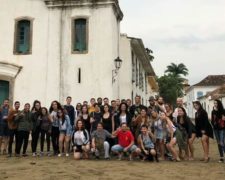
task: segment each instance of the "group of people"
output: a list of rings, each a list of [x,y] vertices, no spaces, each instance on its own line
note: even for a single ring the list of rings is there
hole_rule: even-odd
[[[202,160],[209,163],[209,138],[216,137],[220,156],[218,162],[224,162],[224,156],[225,148],[224,144],[225,138],[225,112],[221,100],[215,100],[211,118],[209,121],[208,115],[198,100],[192,103],[196,111],[195,118],[195,123],[188,117],[181,98],[177,99],[176,109],[169,104],[164,102],[162,97],[155,98],[153,96],[149,98],[149,106],[147,107],[141,104],[141,97],[136,95],[134,105],[130,99],[114,100],[110,103],[108,98],[97,98],[99,99],[91,98],[90,102],[77,103],[76,107],[71,105],[72,98],[67,96],[65,105],[61,105],[58,101],[53,101],[50,106],[49,111],[46,107],[42,107],[40,101],[34,100],[32,108],[28,102],[24,106],[23,110],[20,110],[20,102],[16,101],[13,108],[10,109],[9,100],[5,99],[0,109],[0,148],[3,152],[0,153],[12,157],[14,153],[11,147],[15,141],[15,156],[20,157],[22,148],[22,156],[27,156],[27,150],[30,133],[31,135],[31,144],[32,156],[45,156],[43,155],[60,157],[64,155],[68,157],[73,152],[74,159],[88,159],[93,157],[97,159],[102,158],[109,160],[112,156],[116,156],[120,160],[126,158],[132,160],[139,157],[142,161],[150,160],[148,161],[170,160],[178,162],[182,160],[194,160],[194,150],[193,143],[196,137],[201,139],[204,155]],[[40,143],[40,153],[37,153],[38,140]],[[48,150],[44,154],[44,147],[46,143]],[[49,150],[52,142],[52,151]],[[179,151],[176,150],[178,145]]]

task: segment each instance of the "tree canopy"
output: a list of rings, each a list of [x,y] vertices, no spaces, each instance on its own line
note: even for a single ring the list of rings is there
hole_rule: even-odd
[[[183,77],[188,75],[188,70],[186,66],[182,63],[177,65],[174,63],[170,63],[172,64],[168,65],[166,70],[165,71],[166,74],[158,78],[159,91],[159,95],[163,97],[165,101],[173,105],[175,105],[176,101],[177,98],[183,96],[183,85],[184,79]]]

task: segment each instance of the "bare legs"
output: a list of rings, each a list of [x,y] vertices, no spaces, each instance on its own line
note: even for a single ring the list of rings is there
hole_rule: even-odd
[[[201,140],[204,153],[204,158],[205,162],[208,162],[209,158],[209,137],[206,135],[202,135],[202,136]]]
[[[191,138],[188,139],[188,143],[189,155],[189,160],[194,160],[194,150],[193,143],[196,137],[196,134],[192,133],[192,134]]]
[[[174,160],[179,161],[181,160],[179,158],[177,152],[175,148],[176,143],[176,139],[174,138],[172,138],[169,143],[166,144],[168,145],[166,145],[168,149],[171,153],[174,159]]]
[[[60,154],[59,155],[60,157],[63,151],[63,147],[64,148],[64,152],[65,152],[67,156],[69,153],[69,148],[70,136],[68,136],[64,134],[60,134],[59,139],[59,148]]]

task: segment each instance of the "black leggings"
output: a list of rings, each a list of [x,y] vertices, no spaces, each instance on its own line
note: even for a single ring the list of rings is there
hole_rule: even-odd
[[[31,143],[32,153],[36,153],[38,141],[40,133],[40,127],[37,127],[35,131],[33,132],[32,133],[32,142]]]
[[[41,151],[42,153],[44,149],[44,145],[45,137],[46,135],[47,147],[47,152],[51,151],[50,150],[50,136],[51,136],[49,132],[45,130],[41,130],[41,141],[40,145]]]
[[[18,131],[17,141],[16,146],[16,154],[20,154],[20,151],[23,144],[23,154],[26,154],[27,146],[28,146],[29,132],[27,131]]]
[[[52,131],[51,135],[52,139],[52,143],[53,149],[55,154],[59,153],[59,136],[60,132],[59,131],[59,127],[56,127],[52,126]]]

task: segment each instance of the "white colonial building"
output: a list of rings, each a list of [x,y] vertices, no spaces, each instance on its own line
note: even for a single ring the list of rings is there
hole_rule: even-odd
[[[225,75],[210,75],[208,76],[198,83],[189,87],[186,91],[186,96],[187,112],[189,116],[189,117],[194,118],[195,112],[195,111],[193,108],[193,101],[199,100],[202,97],[208,94],[218,88],[225,83]],[[210,112],[209,106],[203,103],[202,103],[204,108],[209,112]]]
[[[35,99],[39,99],[44,105],[49,105],[52,100],[60,100],[62,103],[67,96],[72,96],[75,102],[88,100],[92,97],[109,97],[109,99],[124,98],[133,98],[136,94],[141,95],[144,103],[145,103],[150,94],[157,90],[157,84],[155,81],[155,74],[150,63],[150,57],[146,51],[142,42],[140,39],[128,38],[124,35],[120,36],[120,22],[123,18],[123,14],[120,8],[117,0],[9,0],[1,0],[0,13],[0,22],[2,25],[0,31],[0,101],[8,96],[11,102],[17,100],[21,101],[22,103],[31,102]],[[122,65],[120,69],[115,70],[114,60],[118,57],[122,60]]]

